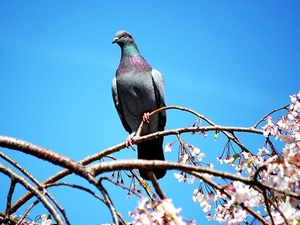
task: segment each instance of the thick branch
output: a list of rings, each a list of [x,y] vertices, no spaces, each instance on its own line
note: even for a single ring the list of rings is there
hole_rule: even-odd
[[[16,150],[35,156],[39,158],[60,166],[67,168],[71,171],[84,178],[100,190],[104,197],[106,194],[101,185],[101,184],[98,183],[96,179],[89,174],[85,167],[78,163],[64,156],[63,156],[51,151],[37,146],[24,141],[13,138],[6,137],[0,136],[0,146]],[[115,214],[113,210],[112,213],[113,218],[115,218]],[[16,208],[11,207],[11,212]],[[108,203],[105,199],[104,203],[108,205]]]
[[[155,176],[153,172],[151,171],[147,171],[147,175],[152,183],[153,186],[156,192],[161,199],[165,199],[167,198],[165,194],[159,185],[158,181]]]
[[[172,162],[157,160],[147,161],[149,160],[117,160],[119,161],[103,162],[99,163],[91,166],[87,168],[92,175],[96,176],[102,173],[111,171],[116,170],[129,170],[137,168],[142,169],[149,169],[147,170],[156,169],[167,169],[169,170],[174,169],[187,172],[189,173],[191,171],[210,174],[214,176],[219,177],[225,178],[233,180],[238,180],[246,184],[252,184],[253,180],[248,178],[244,178],[240,176],[225,172],[203,167],[176,163],[177,162]]]

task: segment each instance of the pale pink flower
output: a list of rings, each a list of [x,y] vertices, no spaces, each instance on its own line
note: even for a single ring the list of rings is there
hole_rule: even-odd
[[[205,154],[203,153],[199,153],[198,156],[198,160],[201,161],[202,161],[202,160],[205,156]]]
[[[186,181],[186,177],[182,174],[184,173],[174,173],[174,177],[179,181],[177,182],[185,182]]]
[[[243,155],[245,159],[249,159],[250,156],[251,158],[251,153],[243,151],[241,154]]]
[[[227,196],[223,193],[222,193],[218,190],[217,190],[215,195],[214,196],[213,201],[215,202],[220,199],[225,199],[226,197]]]
[[[295,131],[294,138],[297,143],[298,142],[300,141],[300,131],[296,132]]]
[[[282,142],[290,142],[288,143],[294,142],[294,137],[290,135],[284,134],[280,134],[279,137]]]
[[[299,113],[300,111],[300,101],[298,101],[294,103],[293,110]]]
[[[272,135],[276,137],[277,136],[279,132],[278,130],[278,126],[275,125],[272,120],[272,117],[268,117],[267,122],[267,124],[263,127],[262,127],[264,131],[263,134],[266,137],[268,137],[268,135]]]
[[[206,216],[207,220],[210,221],[212,220],[212,216],[211,213],[208,213]]]
[[[261,155],[268,154],[269,156],[270,152],[270,151],[264,147],[257,150],[259,150],[259,151],[257,155]]]
[[[265,162],[265,161],[261,156],[257,155],[258,156],[253,156],[253,158],[255,166],[259,166]]]
[[[200,149],[196,147],[195,148],[192,144],[190,147],[192,154],[192,156],[197,155],[200,153]]]
[[[44,214],[40,216],[42,220],[41,225],[51,225],[52,224],[52,220],[51,219],[47,219],[47,216]]]
[[[189,159],[189,155],[187,154],[181,154],[178,161],[179,163],[186,164],[187,160]]]
[[[219,163],[222,164],[223,164],[223,161],[221,157],[220,156],[216,158]]]
[[[289,120],[293,120],[298,116],[298,112],[294,111],[289,111],[287,116]]]
[[[227,157],[222,161],[225,163],[231,165],[229,166],[234,166],[233,162],[234,160],[234,158],[233,157],[229,158],[231,157]]]
[[[239,181],[234,181],[230,183],[230,184],[227,188],[227,190],[231,191],[231,200],[234,202],[238,203],[242,203],[246,205],[251,207],[258,206],[260,205],[260,201],[262,198],[262,196],[256,191],[248,185],[246,185]]]
[[[209,212],[211,209],[211,204],[210,204],[206,201],[202,201],[200,204],[201,208],[202,206],[203,212]]]
[[[196,221],[194,220],[190,220],[192,221],[189,221],[188,225],[196,225]]]
[[[296,94],[293,94],[289,96],[292,103],[296,102],[297,100]]]
[[[214,168],[214,165],[212,163],[208,163],[209,168],[212,169]]]
[[[201,202],[204,198],[204,194],[198,189],[194,189],[193,193],[193,197],[192,198],[194,202]]]
[[[241,209],[237,209],[239,210],[234,211],[232,218],[228,220],[228,225],[239,225],[240,223],[241,221],[242,223],[247,216],[247,214],[246,210]]]
[[[165,148],[165,152],[171,152],[172,150],[172,145],[173,144],[169,143],[165,146],[164,150]]]
[[[195,177],[191,175],[190,177],[186,179],[188,183],[189,184],[193,184],[196,178]]]

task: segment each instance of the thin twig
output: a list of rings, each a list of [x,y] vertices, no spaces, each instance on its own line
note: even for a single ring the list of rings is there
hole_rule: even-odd
[[[97,194],[91,190],[82,186],[66,182],[56,182],[58,183],[45,184],[45,188],[60,186],[65,186],[72,187],[72,188],[81,190],[86,192],[90,194],[101,201],[104,202],[104,199]]]
[[[21,225],[23,221],[33,207],[39,203],[39,200],[37,200],[33,202],[24,212],[21,217],[18,221],[16,225]]]
[[[9,190],[7,197],[6,212],[7,216],[8,216],[12,213],[10,212],[11,206],[11,201],[13,193],[14,193],[15,187],[17,183],[17,182],[14,178],[13,176],[11,179],[11,182]]]
[[[106,204],[110,210],[112,215],[113,219],[115,225],[119,225],[119,221],[117,212],[114,206],[108,193],[104,187],[102,183],[103,178],[100,178],[98,183],[101,189],[101,191],[102,193]]]
[[[287,109],[287,108],[289,105],[290,104],[283,106],[273,110],[272,111],[268,113],[255,123],[253,127],[256,128],[257,128],[257,126],[269,116],[274,113],[283,109]]]
[[[275,224],[273,217],[271,213],[269,203],[268,205],[269,200],[267,196],[267,192],[265,188],[263,188],[262,191],[263,191],[263,195],[265,202],[267,212],[269,215],[272,225],[276,225]]]
[[[134,194],[139,197],[142,197],[140,193],[139,193],[135,190],[131,189],[130,187],[126,187],[125,185],[118,183],[107,177],[101,177],[104,179],[114,184],[115,185],[120,187],[128,191],[133,193]]]
[[[102,180],[105,180],[110,182],[127,190],[130,191],[135,194],[139,197],[142,197],[138,192],[127,187],[123,185],[118,184],[117,185],[114,181],[107,177],[102,177]],[[117,214],[119,218],[120,219],[122,224],[128,224],[123,217],[118,211]]]
[[[162,107],[156,110],[155,110],[149,114],[150,117],[155,114],[165,110],[174,109],[175,109],[188,112],[196,116],[198,116],[196,117],[205,121],[210,125],[214,127],[219,126],[213,122],[203,115],[191,109],[185,107],[175,106],[164,106],[166,107]],[[231,140],[233,140],[237,145],[243,149],[245,148],[244,146],[237,137],[234,137],[232,136],[227,132],[223,130],[217,130],[221,132],[225,135],[225,136]],[[137,137],[139,137],[143,128],[143,126],[144,122],[142,121],[137,131],[136,136]]]

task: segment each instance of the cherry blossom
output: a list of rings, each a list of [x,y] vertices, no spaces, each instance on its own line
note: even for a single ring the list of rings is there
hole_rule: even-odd
[[[142,197],[135,212],[130,212],[129,214],[134,220],[131,224],[138,225],[174,225],[186,225],[183,218],[178,214],[181,210],[181,208],[176,209],[172,203],[173,202],[169,199],[165,199],[155,202],[149,202],[147,198],[146,197]],[[189,221],[192,222],[188,224],[195,224],[195,221]]]
[[[168,143],[165,147],[165,149],[164,147],[165,152],[171,152],[172,150],[172,143]]]
[[[300,201],[275,191],[294,192],[299,196],[300,190],[299,182],[300,178],[300,91],[296,94],[290,95],[291,103],[286,115],[278,117],[278,121],[274,121],[270,115],[267,119],[266,124],[263,128],[263,134],[267,139],[271,136],[284,143],[281,155],[273,148],[268,147],[268,144],[258,149],[257,153],[246,151],[242,151],[231,156],[230,149],[230,145],[226,145],[225,149],[221,156],[217,157],[217,161],[221,164],[231,166],[236,164],[235,169],[239,175],[246,174],[250,177],[258,176],[256,181],[273,188],[269,190],[271,196],[276,198],[270,200],[282,211],[280,213],[275,206],[269,205],[267,211],[266,200],[261,192],[259,192],[254,188],[239,181],[232,181],[226,185],[222,191],[215,189],[211,189],[211,191],[206,193],[203,188],[195,189],[192,198],[194,202],[198,202],[202,209],[207,215],[208,220],[212,219],[218,222],[234,225],[245,221],[250,215],[248,211],[243,207],[256,208],[258,214],[264,216],[269,223],[271,223],[270,215],[275,224],[286,224],[286,220],[291,224],[300,224],[300,211],[297,207]],[[209,196],[213,193],[213,199]],[[259,176],[255,175],[259,171]],[[225,152],[225,158],[222,157]]]
[[[186,178],[183,172],[179,173],[174,173],[174,177],[179,181],[177,182],[185,182],[186,180]]]
[[[255,190],[248,185],[246,185],[239,181],[234,181],[230,183],[226,188],[230,193],[231,195],[231,200],[233,203],[237,203],[241,204],[242,203],[246,206],[252,207],[259,206],[260,206],[260,204],[263,200],[262,195],[261,195]]]
[[[48,218],[45,214],[41,215],[40,217],[42,220],[41,225],[51,225],[52,224],[52,220]]]

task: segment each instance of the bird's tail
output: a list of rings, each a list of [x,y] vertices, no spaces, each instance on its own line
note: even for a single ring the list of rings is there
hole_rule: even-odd
[[[151,160],[165,160],[164,155],[162,144],[163,144],[163,137],[162,137],[147,141],[137,144],[138,155],[138,159]],[[167,170],[163,169],[156,169],[152,171],[155,175],[157,179],[159,179],[165,176]],[[139,170],[140,174],[143,179],[149,180],[145,170]]]

